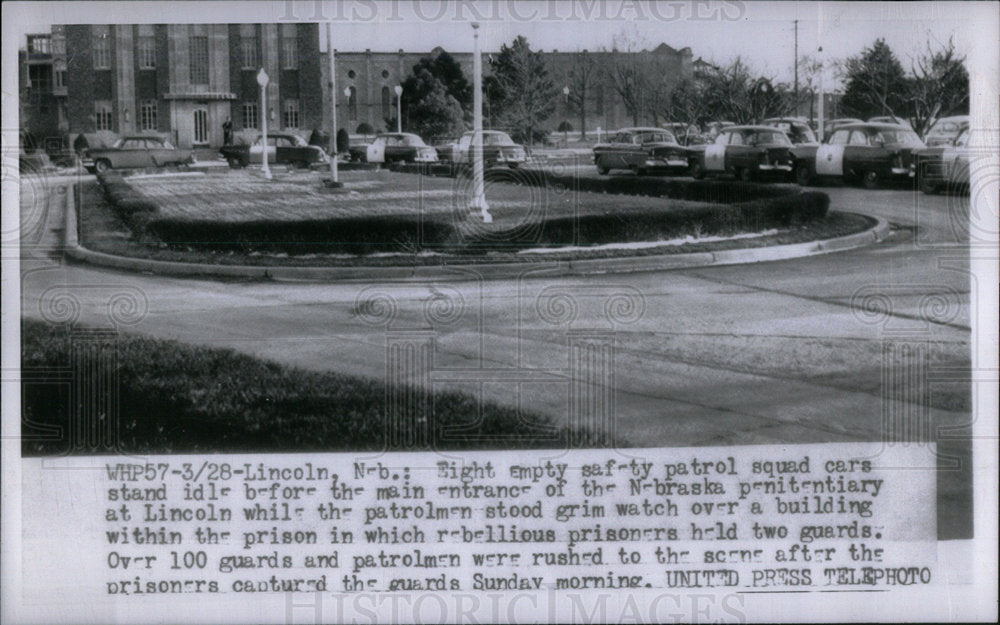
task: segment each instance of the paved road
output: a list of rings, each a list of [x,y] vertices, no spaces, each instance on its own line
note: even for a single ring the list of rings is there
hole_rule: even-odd
[[[388,343],[434,341],[434,367],[413,379],[564,418],[574,397],[591,401],[582,410],[638,446],[881,440],[885,422],[900,427],[917,419],[938,427],[969,423],[968,383],[960,379],[970,367],[968,236],[954,216],[968,207],[968,196],[926,196],[907,191],[827,187],[834,208],[885,217],[895,226],[890,239],[871,248],[788,261],[585,278],[545,278],[546,266],[529,267],[521,280],[477,281],[463,273],[426,283],[380,284],[249,283],[155,277],[64,264],[51,244],[58,239],[63,196],[36,186],[29,190],[40,200],[23,208],[26,223],[42,223],[38,211],[43,205],[49,212],[22,256],[23,316],[35,318],[46,315],[52,295],[69,287],[80,306],[79,323],[109,325],[108,303],[115,293],[133,293],[146,301],[144,314],[126,329],[158,337],[228,347],[306,368],[382,377],[397,371],[387,364]],[[968,490],[962,471],[944,476],[943,495],[963,502]],[[903,372],[918,372],[906,382],[884,385],[883,378]],[[962,520],[949,517],[941,522],[961,534]],[[575,387],[573,370],[589,377]],[[925,355],[911,363],[906,353]]]

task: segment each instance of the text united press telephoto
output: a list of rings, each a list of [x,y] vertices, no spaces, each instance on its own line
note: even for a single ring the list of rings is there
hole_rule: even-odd
[[[12,623],[365,623],[994,621],[997,617],[998,230],[1000,5],[989,3],[429,0],[272,0],[256,2],[10,2],[3,5],[3,620]]]

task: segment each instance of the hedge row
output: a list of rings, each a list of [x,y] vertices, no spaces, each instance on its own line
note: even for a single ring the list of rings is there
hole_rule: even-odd
[[[829,207],[828,195],[818,192],[803,192],[796,187],[760,185],[726,181],[704,181],[625,177],[596,179],[554,175],[540,170],[491,170],[490,176],[497,181],[550,188],[569,187],[583,191],[652,196],[713,204],[700,207],[680,206],[664,201],[662,206],[641,209],[616,210],[610,197],[589,193],[579,213],[547,218],[537,224],[519,225],[506,231],[466,228],[450,214],[406,215],[374,215],[288,221],[267,219],[241,222],[214,222],[156,216],[154,204],[135,192],[119,175],[111,172],[100,177],[106,196],[116,213],[139,236],[175,247],[232,253],[336,254],[413,253],[428,250],[457,254],[479,254],[492,251],[511,251],[538,246],[597,245],[615,242],[668,240],[690,236],[722,236],[799,225],[825,218]]]
[[[311,372],[251,357],[228,349],[208,348],[124,334],[95,346],[91,334],[88,345],[92,351],[100,347],[116,367],[118,415],[114,433],[120,451],[132,453],[162,453],[371,450],[388,447],[386,426],[395,427],[404,422],[421,431],[394,432],[399,440],[425,441],[418,448],[457,449],[582,446],[591,447],[609,444],[586,430],[559,428],[552,419],[485,402],[466,394],[410,389],[415,413],[409,418],[387,419],[387,385],[381,381],[333,373]],[[73,396],[63,383],[54,379],[51,385],[38,381],[23,386],[22,454],[87,453],[67,448]],[[25,319],[21,326],[22,367],[40,369],[57,369],[72,361],[72,330]]]
[[[470,247],[483,252],[529,246],[553,246],[574,244],[583,246],[632,241],[652,241],[682,238],[686,236],[722,236],[802,225],[825,218],[829,207],[829,196],[814,191],[792,195],[737,204],[690,208],[686,207],[677,208],[665,207],[657,209],[606,214],[588,214],[547,219],[536,232],[522,234],[515,232],[494,234],[489,241],[480,239],[470,242]]]
[[[151,213],[156,211],[157,207],[156,203],[137,192],[132,186],[125,182],[121,173],[114,171],[109,171],[96,174],[105,198],[118,217],[127,224],[132,225],[134,217],[139,213]]]

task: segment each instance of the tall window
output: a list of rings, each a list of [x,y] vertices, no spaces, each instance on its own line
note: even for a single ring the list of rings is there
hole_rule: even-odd
[[[355,86],[349,86],[349,96],[348,100],[349,118],[352,120],[357,120],[358,115],[357,92]]]
[[[594,110],[595,114],[599,116],[604,115],[604,84],[597,84],[594,90],[595,97],[594,98],[595,103]]]
[[[53,87],[52,66],[48,65],[29,65],[28,70],[29,82],[31,91],[35,94],[50,93]]]
[[[247,70],[256,69],[259,65],[258,42],[256,25],[252,24],[242,24],[240,27],[240,43],[241,49],[242,69]]]
[[[65,68],[57,68],[54,75],[55,88],[60,89],[65,88]]]
[[[35,54],[51,54],[51,37],[47,35],[31,35],[33,36],[28,36],[27,41],[28,52]]]
[[[53,55],[60,56],[64,56],[66,53],[66,44],[64,36],[53,36],[52,41],[52,51]]]
[[[286,128],[299,128],[299,100],[289,99],[284,101],[283,118],[283,126]]]
[[[140,69],[155,69],[155,38],[152,25],[139,25],[138,30],[138,36],[136,45],[139,64]]]
[[[145,100],[140,103],[139,114],[140,130],[149,130],[153,131],[157,130],[157,104],[155,100]]]
[[[113,122],[112,105],[110,101],[103,100],[101,101],[95,101],[95,126],[96,130],[105,130],[109,131],[113,130]]]
[[[209,82],[209,69],[208,36],[191,36],[189,44],[190,72],[190,83],[196,85],[207,85]]]
[[[96,25],[92,27],[92,43],[93,63],[94,69],[111,69],[111,38],[109,26],[103,25]]]
[[[258,114],[258,105],[254,102],[244,102],[242,105],[242,124],[244,129],[258,128],[258,123],[259,119]]]
[[[383,86],[381,92],[381,99],[382,115],[383,119],[388,119],[392,116],[391,105],[391,98],[390,91],[388,86]]]
[[[298,69],[297,43],[297,33],[295,24],[281,24],[281,61],[283,69]]]

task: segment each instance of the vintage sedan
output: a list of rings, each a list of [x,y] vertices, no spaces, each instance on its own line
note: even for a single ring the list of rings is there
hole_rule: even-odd
[[[970,152],[968,146],[969,130],[967,126],[953,141],[950,145],[939,145],[914,151],[914,167],[919,188],[926,194],[935,194],[944,188],[968,190],[970,182]]]
[[[913,151],[926,147],[913,130],[901,125],[880,123],[860,123],[842,126],[830,134],[826,142],[818,146],[797,146],[793,151],[795,162],[795,179],[801,185],[808,185],[821,178],[839,178],[849,182],[860,181],[866,188],[875,189],[888,180],[911,180],[915,175],[912,167]]]
[[[806,121],[796,118],[772,118],[763,120],[762,125],[773,127],[783,131],[794,145],[802,145],[813,144],[818,145],[818,141],[812,129]]]
[[[693,146],[690,161],[690,174],[698,180],[709,174],[720,174],[729,173],[746,182],[765,177],[784,179],[790,176],[793,169],[792,152],[793,144],[783,131],[769,126],[732,126],[721,131],[712,144],[703,146]]]
[[[527,161],[527,153],[524,147],[514,142],[506,132],[485,129],[482,133],[484,167],[504,166],[515,169]],[[473,162],[473,147],[472,143],[474,131],[465,132],[455,143],[436,146],[442,160],[448,160],[460,165],[471,166]]]
[[[969,127],[969,115],[956,116],[946,117],[938,119],[930,129],[924,139],[925,143],[928,147],[952,145],[961,132]]]
[[[635,127],[621,129],[614,134],[607,143],[597,143],[593,149],[594,162],[600,174],[606,175],[613,169],[625,169],[640,175],[652,170],[683,172],[688,168],[688,149],[680,145],[672,133],[660,128]]]
[[[369,143],[350,146],[351,160],[374,163],[417,162],[436,162],[439,157],[434,147],[428,146],[419,135],[408,133],[380,133]]]
[[[112,169],[156,167],[194,163],[193,153],[189,150],[176,149],[168,140],[160,137],[140,135],[141,136],[125,136],[115,142],[111,147],[89,148],[83,151],[83,165],[89,172],[102,172]]]
[[[269,133],[267,137],[266,146],[269,163],[286,164],[298,168],[308,168],[314,163],[325,163],[329,161],[325,152],[318,146],[310,145],[301,137],[295,134]],[[221,155],[229,164],[233,168],[240,168],[252,164],[262,163],[265,149],[263,138],[260,134],[251,145],[224,145],[219,151]]]

